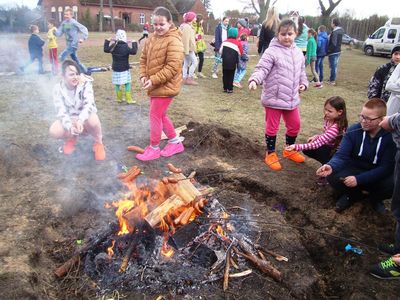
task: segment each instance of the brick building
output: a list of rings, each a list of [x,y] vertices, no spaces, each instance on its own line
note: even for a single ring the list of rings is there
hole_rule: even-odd
[[[188,11],[200,12],[204,17],[206,23],[208,19],[208,14],[201,0],[187,0],[183,1],[179,0],[113,0],[113,15],[115,20],[124,28],[131,27],[133,23],[140,27],[147,22],[151,23],[151,15],[154,9],[158,6],[163,6],[169,9],[172,13],[174,22],[178,24],[182,21],[183,14]],[[68,7],[73,9],[75,19],[81,21],[89,16],[91,20],[93,20],[95,25],[93,29],[98,29],[97,25],[99,20],[100,0],[39,0],[38,4],[41,8],[44,23],[49,19],[54,19],[57,23],[61,23],[63,19],[63,11]],[[103,14],[106,27],[110,20],[110,15],[109,0],[103,0]]]

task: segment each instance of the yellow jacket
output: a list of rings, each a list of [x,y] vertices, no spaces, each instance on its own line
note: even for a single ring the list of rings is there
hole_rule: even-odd
[[[179,29],[173,26],[165,35],[159,36],[153,33],[146,41],[140,57],[140,78],[146,77],[152,81],[152,86],[148,91],[148,96],[159,97],[173,97],[179,94],[182,82],[182,69],[184,54],[181,33]]]
[[[58,28],[54,27],[50,29],[49,30],[47,34],[48,42],[48,48],[51,49],[59,47],[57,46],[56,35],[55,37],[54,33],[57,29]]]

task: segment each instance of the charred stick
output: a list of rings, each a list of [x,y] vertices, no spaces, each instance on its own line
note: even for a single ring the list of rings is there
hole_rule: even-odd
[[[226,253],[225,266],[224,272],[223,289],[224,292],[228,289],[229,279],[230,260],[231,254],[230,256],[231,248],[229,247]]]
[[[118,230],[118,224],[112,223],[105,231],[92,238],[88,241],[84,247],[76,251],[72,257],[62,265],[55,270],[54,273],[57,278],[64,277],[75,264],[80,261],[81,256],[85,255],[90,250],[97,247],[101,243],[108,237],[113,234]]]
[[[131,257],[133,252],[133,250],[136,246],[136,242],[133,236],[130,242],[127,250],[123,258],[122,262],[120,266],[119,273],[123,273],[125,272]]]
[[[282,255],[276,253],[270,250],[266,249],[264,249],[261,245],[257,244],[254,244],[254,246],[258,251],[259,254],[263,256],[262,252],[264,252],[274,257],[276,260],[281,261],[288,261],[288,258]],[[265,258],[265,257],[263,259],[267,260]]]
[[[271,263],[265,260],[263,260],[251,253],[245,253],[240,251],[235,246],[233,249],[237,254],[242,256],[247,259],[255,265],[258,269],[278,282],[282,282],[282,276],[280,271],[273,267]]]

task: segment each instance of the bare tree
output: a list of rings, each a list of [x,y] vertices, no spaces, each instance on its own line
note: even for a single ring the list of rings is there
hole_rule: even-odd
[[[207,11],[212,11],[211,2],[210,0],[201,0],[204,6]]]
[[[109,0],[110,14],[111,20],[111,24],[112,32],[115,32],[115,25],[113,13],[113,1],[111,0]]]
[[[103,2],[105,1],[101,0],[100,0],[100,4],[99,19],[99,31],[102,32],[103,30],[103,10],[104,4]]]
[[[320,7],[321,11],[321,15],[324,17],[329,17],[332,13],[335,8],[340,4],[342,0],[338,0],[335,2],[332,0],[328,0],[329,6],[326,8],[322,1],[323,0],[318,0],[319,2]]]
[[[270,8],[271,0],[250,0],[251,3],[250,3],[249,7],[253,9],[255,11],[259,18],[259,22],[263,22],[264,18],[265,19],[269,6]],[[274,0],[271,6],[274,6],[278,0]]]

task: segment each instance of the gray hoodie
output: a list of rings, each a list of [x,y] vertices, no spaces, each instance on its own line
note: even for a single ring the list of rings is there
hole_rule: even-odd
[[[56,36],[59,37],[63,35],[61,34],[65,34],[66,41],[67,47],[71,47],[77,49],[80,37],[80,33],[85,41],[88,37],[88,29],[83,25],[78,22],[74,19],[69,19],[71,20],[64,20],[59,27],[55,33]]]
[[[397,113],[389,117],[389,121],[390,127],[394,130],[392,133],[393,139],[395,143],[398,150],[400,150],[400,113]]]

